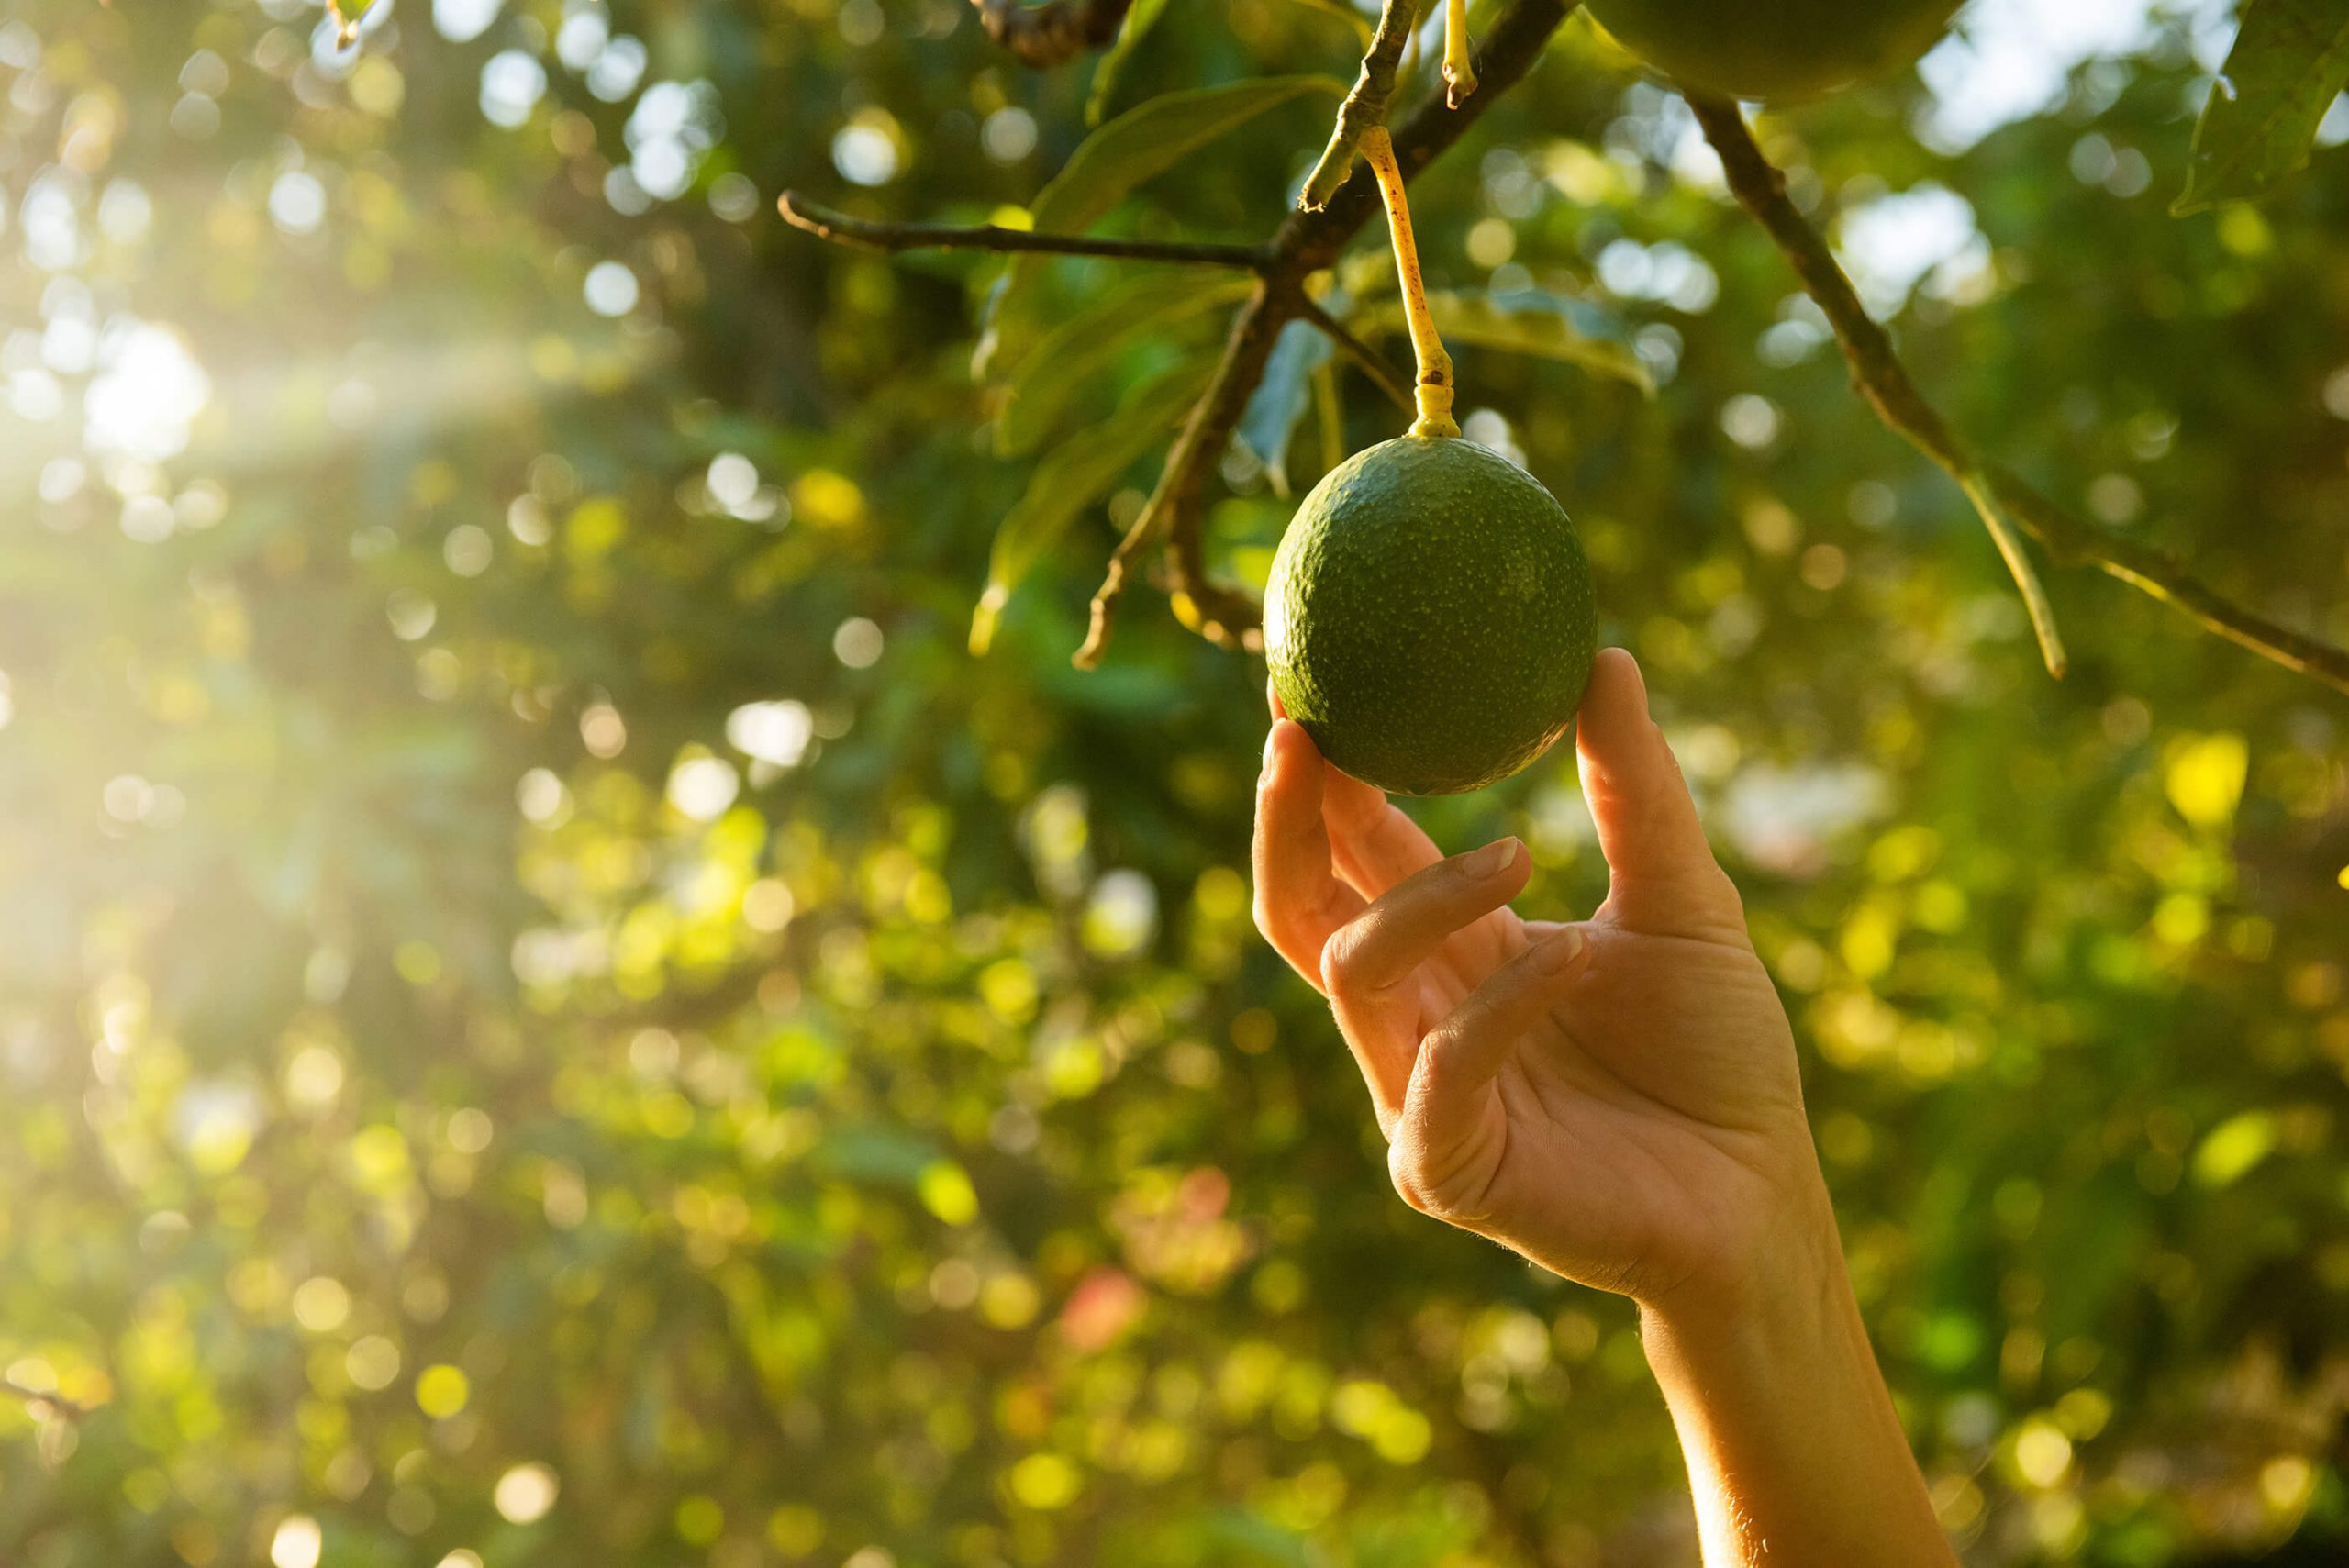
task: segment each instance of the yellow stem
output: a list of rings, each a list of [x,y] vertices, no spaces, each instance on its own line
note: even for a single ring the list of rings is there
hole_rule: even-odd
[[[1447,85],[1447,106],[1456,109],[1476,88],[1477,81],[1471,58],[1465,0],[1447,0],[1445,50],[1441,73]]]
[[[1408,329],[1417,360],[1416,402],[1419,415],[1408,433],[1422,437],[1457,437],[1460,429],[1451,415],[1454,390],[1453,367],[1430,311],[1411,225],[1402,172],[1394,156],[1391,139],[1383,125],[1365,131],[1360,149],[1375,175],[1387,214]]]

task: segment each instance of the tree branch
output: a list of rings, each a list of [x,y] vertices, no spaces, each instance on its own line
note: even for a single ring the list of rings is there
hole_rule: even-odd
[[[2061,560],[2087,562],[2167,604],[2199,623],[2274,662],[2349,694],[2349,651],[2275,623],[2228,599],[2198,579],[2176,557],[2112,534],[2065,512],[2010,473],[1977,462],[1914,385],[1885,330],[1867,313],[1825,239],[1786,195],[1783,177],[1756,146],[1736,104],[1726,99],[1691,92],[1687,100],[1723,164],[1730,187],[1741,204],[1767,231],[1831,325],[1854,383],[1887,426],[1906,438],[1967,489],[1997,539],[2001,510]],[[2026,568],[2017,573],[2028,602],[2037,589]],[[2060,643],[2051,648],[2051,665],[2060,663]],[[2044,610],[2033,604],[2035,625]],[[2052,628],[2042,625],[2043,645]]]
[[[83,1407],[55,1393],[32,1388],[11,1378],[0,1377],[0,1394],[15,1398],[35,1410],[46,1409],[69,1421],[81,1419],[86,1413]]]
[[[1297,198],[1300,209],[1313,212],[1325,206],[1352,171],[1362,137],[1371,127],[1383,125],[1394,88],[1398,61],[1418,18],[1418,0],[1385,0],[1376,28],[1363,59],[1356,82],[1341,105],[1330,139]]]
[[[873,222],[823,206],[788,190],[777,201],[782,217],[793,226],[832,242],[886,253],[922,249],[958,249],[1008,252],[1039,252],[1136,261],[1213,265],[1264,272],[1277,260],[1269,247],[1197,242],[1169,242],[1033,232],[991,225],[966,227]]]
[[[1462,137],[1491,104],[1524,77],[1577,0],[1512,0],[1495,18],[1473,58],[1480,89],[1454,109],[1441,92],[1431,93],[1392,134],[1396,159],[1407,182],[1415,177]],[[1343,246],[1380,209],[1376,182],[1358,167],[1319,212],[1291,212],[1272,244],[1308,272],[1331,264]]]
[[[1278,293],[1268,279],[1236,317],[1215,375],[1177,437],[1150,498],[1112,554],[1104,581],[1092,600],[1087,638],[1073,658],[1078,668],[1095,668],[1105,651],[1115,607],[1133,562],[1149,548],[1172,534],[1176,594],[1191,601],[1190,608],[1177,605],[1177,616],[1220,645],[1245,645],[1259,618],[1254,607],[1216,595],[1221,614],[1210,616],[1200,602],[1207,582],[1196,526],[1190,525],[1208,468],[1217,462],[1264,371],[1286,313],[1294,311],[1301,295],[1297,279],[1283,278]]]
[[[1388,359],[1308,296],[1300,302],[1297,314],[1326,335],[1404,413],[1416,417],[1416,406],[1409,381]]]
[[[1061,64],[1087,50],[1103,48],[1116,39],[1132,0],[1050,0],[1031,7],[1015,0],[974,0],[985,33],[1025,65],[1038,70]]]
[[[1091,668],[1102,657],[1115,608],[1138,556],[1162,539],[1169,541],[1173,599],[1178,618],[1219,644],[1253,647],[1260,641],[1261,608],[1250,595],[1209,584],[1205,572],[1198,500],[1208,472],[1220,458],[1263,372],[1281,327],[1307,311],[1304,279],[1330,264],[1378,206],[1376,181],[1357,167],[1319,210],[1290,213],[1275,234],[1263,284],[1237,317],[1215,376],[1175,441],[1154,491],[1118,547],[1092,603],[1087,638],[1074,658],[1080,668]],[[1393,137],[1395,156],[1407,181],[1464,135],[1488,105],[1524,76],[1571,8],[1572,0],[1513,0],[1494,21],[1475,62],[1481,89],[1453,108],[1441,89],[1425,99]]]
[[[2010,472],[1995,467],[1987,473],[1991,487],[2012,517],[2062,561],[2083,561],[2176,609],[2210,631],[2275,662],[2349,694],[2349,651],[2261,617],[2206,585],[2174,554],[2097,529],[2065,513]]]
[[[1257,384],[1282,326],[1299,316],[1314,321],[1401,404],[1409,404],[1391,366],[1308,298],[1303,283],[1328,265],[1377,208],[1376,182],[1353,165],[1353,146],[1371,124],[1382,124],[1394,66],[1417,10],[1417,0],[1389,0],[1386,17],[1397,18],[1373,114],[1365,115],[1363,82],[1347,100],[1356,121],[1324,201],[1315,210],[1292,212],[1264,246],[1165,243],[1041,234],[993,226],[964,228],[871,222],[829,209],[786,191],[778,206],[791,224],[828,240],[887,252],[929,248],[1044,252],[1240,267],[1257,272],[1264,281],[1235,319],[1221,361],[1172,448],[1152,495],[1116,550],[1092,605],[1088,635],[1075,660],[1082,668],[1097,663],[1106,645],[1115,606],[1137,562],[1154,544],[1168,543],[1171,599],[1178,619],[1222,646],[1256,646],[1262,612],[1251,595],[1209,581],[1199,530],[1199,498],[1208,471],[1219,460]],[[1408,181],[1463,136],[1490,103],[1522,78],[1571,9],[1575,0],[1512,0],[1495,19],[1473,62],[1481,87],[1455,108],[1440,90],[1424,100],[1393,136],[1395,158]],[[983,17],[1068,16],[1065,0],[1027,10],[999,0],[978,0]],[[1122,17],[1120,0],[1091,0]],[[1009,29],[1047,24],[1005,20]],[[1341,110],[1340,138],[1349,130]]]

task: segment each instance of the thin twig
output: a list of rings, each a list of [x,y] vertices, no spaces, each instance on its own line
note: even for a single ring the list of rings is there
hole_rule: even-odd
[[[1045,4],[1027,6],[1019,0],[974,0],[985,33],[1026,66],[1040,69],[1059,65],[1087,50],[1102,48],[1116,39],[1132,0],[1046,0]]]
[[[1731,191],[1773,239],[1833,328],[1854,384],[1887,426],[1903,436],[1977,496],[1977,505],[2011,567],[2018,557],[1998,535],[2002,518],[2010,517],[2059,559],[2088,562],[2269,660],[2349,694],[2349,651],[2276,623],[2226,598],[2198,578],[2176,557],[2098,528],[2055,506],[2009,472],[1977,463],[1911,381],[1884,328],[1868,315],[1824,239],[1787,196],[1782,175],[1757,148],[1736,104],[1726,99],[1691,92],[1687,100],[1722,162]],[[2037,622],[2044,610],[2043,594],[2032,604],[2036,582],[2025,566],[2017,578]]]
[[[80,1405],[53,1392],[34,1389],[11,1378],[0,1377],[0,1394],[16,1398],[30,1407],[49,1409],[66,1420],[79,1420],[86,1412]]]
[[[1575,5],[1577,0],[1512,0],[1494,19],[1473,56],[1481,88],[1456,108],[1447,104],[1442,93],[1431,93],[1392,133],[1395,156],[1407,182],[1416,177],[1470,128],[1491,104],[1523,78]],[[1376,212],[1379,199],[1375,180],[1359,171],[1346,180],[1319,212],[1292,212],[1275,239],[1274,248],[1290,256],[1308,272],[1331,264],[1341,249]]]
[[[777,201],[781,215],[793,226],[836,243],[889,253],[919,249],[953,249],[1050,253],[1136,261],[1215,265],[1264,272],[1275,261],[1267,246],[1144,240],[1034,232],[991,225],[965,227],[874,222],[829,208],[788,190]]]
[[[1216,461],[1261,376],[1277,334],[1282,307],[1294,310],[1294,300],[1276,306],[1270,284],[1259,288],[1235,319],[1223,356],[1208,388],[1180,431],[1150,498],[1112,554],[1104,582],[1091,601],[1087,636],[1073,660],[1079,668],[1095,668],[1105,651],[1117,601],[1137,558],[1174,531],[1175,520],[1190,515],[1208,467]],[[1177,559],[1178,589],[1197,602],[1205,579],[1203,564]],[[1224,636],[1211,635],[1211,640],[1243,639],[1252,626],[1219,616],[1212,620]],[[1194,530],[1176,539],[1177,552],[1197,550]],[[1206,630],[1210,619],[1202,613],[1193,629]]]
[[[1466,0],[1446,0],[1444,52],[1440,73],[1447,87],[1447,104],[1455,108],[1476,89],[1478,83],[1473,61],[1466,11]]]
[[[1355,83],[1340,107],[1330,139],[1297,199],[1300,209],[1310,212],[1323,208],[1350,174],[1364,133],[1372,127],[1384,124],[1402,51],[1415,27],[1419,10],[1418,0],[1384,0],[1381,15]]]
[[[1417,413],[1409,380],[1387,358],[1308,296],[1299,303],[1296,314],[1323,332],[1405,414]]]
[[[1994,467],[1988,476],[1994,493],[2009,514],[2062,561],[2081,561],[2165,604],[2212,632],[2277,663],[2349,694],[2349,651],[2263,617],[2213,590],[2172,553],[2088,527],[2058,507],[2012,473]]]

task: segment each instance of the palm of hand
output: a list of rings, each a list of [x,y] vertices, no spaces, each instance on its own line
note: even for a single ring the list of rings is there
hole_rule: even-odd
[[[1582,928],[1594,951],[1572,987],[1515,1039],[1487,1087],[1473,1128],[1442,1146],[1412,1151],[1438,1184],[1421,1196],[1447,1218],[1510,1244],[1554,1272],[1595,1285],[1654,1298],[1734,1259],[1752,1214],[1797,1174],[1782,1154],[1789,1138],[1807,1140],[1791,1036],[1765,971],[1745,943],[1634,930],[1603,908]],[[1501,910],[1454,939],[1418,978],[1423,1036],[1448,1017],[1501,962],[1565,929]]]

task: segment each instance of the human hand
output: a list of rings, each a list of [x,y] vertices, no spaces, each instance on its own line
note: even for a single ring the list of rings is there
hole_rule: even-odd
[[[1626,651],[1599,654],[1577,723],[1583,784],[1611,878],[1607,901],[1585,921],[1525,921],[1507,906],[1531,875],[1525,848],[1512,838],[1448,859],[1382,793],[1330,767],[1297,724],[1276,717],[1259,788],[1254,851],[1256,923],[1285,958],[1326,996],[1371,1092],[1397,1191],[1416,1208],[1499,1240],[1563,1276],[1656,1304],[1690,1295],[1721,1306],[1754,1290],[1759,1273],[1832,1255],[1833,1229],[1801,1101],[1793,1041],[1784,1009],[1749,940],[1738,895],[1709,850],[1678,766],[1649,713],[1639,670]]]
[[[1531,874],[1525,849],[1511,839],[1449,860],[1377,791],[1329,767],[1300,727],[1276,717],[1260,784],[1254,853],[1257,922],[1282,954],[1325,995],[1370,1088],[1397,1189],[1415,1207],[1499,1240],[1563,1276],[1639,1299],[1644,1347],[1684,1444],[1707,1564],[1954,1568],[1854,1300],[1803,1109],[1788,1020],[1746,934],[1740,898],[1709,851],[1678,766],[1650,717],[1637,665],[1622,650],[1600,652],[1577,722],[1583,785],[1610,873],[1607,900],[1583,922],[1526,922],[1507,907]]]

